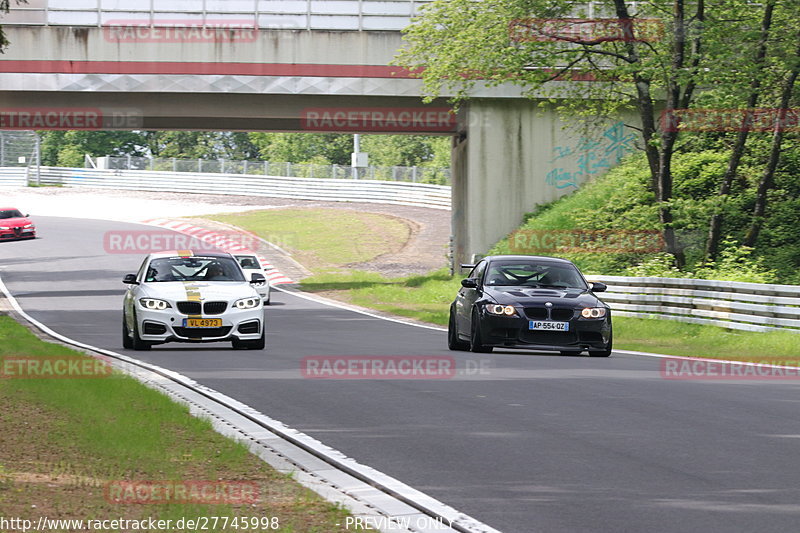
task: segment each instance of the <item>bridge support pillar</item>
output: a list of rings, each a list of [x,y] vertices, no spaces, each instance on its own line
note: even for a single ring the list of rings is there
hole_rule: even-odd
[[[604,144],[580,142],[580,135],[572,128],[566,128],[554,109],[540,107],[536,102],[519,99],[470,99],[460,114],[460,135],[454,139],[452,154],[452,206],[453,262],[457,275],[459,263],[471,262],[475,255],[485,255],[492,246],[520,225],[526,213],[533,211],[537,205],[550,202],[576,189],[578,184],[594,172],[581,170],[581,156],[586,166],[587,158],[597,159]],[[604,131],[598,130],[597,135],[602,139]]]

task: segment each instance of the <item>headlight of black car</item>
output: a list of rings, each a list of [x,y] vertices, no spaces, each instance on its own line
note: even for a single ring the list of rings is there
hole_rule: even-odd
[[[586,308],[582,309],[581,314],[582,318],[596,319],[605,317],[607,313],[607,309],[604,307],[595,307],[591,308]]]
[[[513,306],[509,305],[490,304],[486,304],[485,307],[486,311],[490,314],[500,316],[506,316],[508,317],[517,316],[516,310]]]

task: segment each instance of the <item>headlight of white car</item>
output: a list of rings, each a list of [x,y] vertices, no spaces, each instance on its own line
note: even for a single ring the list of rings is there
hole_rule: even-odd
[[[234,306],[238,309],[251,309],[255,308],[259,306],[261,301],[260,298],[246,298],[235,301]]]
[[[141,298],[139,301],[142,306],[146,309],[151,310],[164,310],[172,306],[166,301],[158,299],[150,298]]]
[[[606,316],[606,308],[602,307],[595,307],[593,308],[584,308],[581,312],[581,316],[584,318],[601,318]]]

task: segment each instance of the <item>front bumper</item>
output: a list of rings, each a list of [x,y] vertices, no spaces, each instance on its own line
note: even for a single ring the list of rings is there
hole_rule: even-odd
[[[36,232],[35,228],[16,228],[8,230],[0,230],[0,240],[12,240],[34,238],[36,237]]]
[[[189,342],[194,343],[228,341],[236,339],[243,341],[260,339],[264,326],[264,314],[262,306],[252,309],[243,310],[234,308],[227,309],[225,313],[220,315],[191,315],[192,318],[222,319],[222,327],[192,328],[184,327],[184,320],[191,316],[178,312],[174,307],[164,310],[149,310],[137,305],[136,317],[139,334],[142,340],[153,343],[180,342]]]
[[[607,348],[611,338],[612,329],[610,311],[604,318],[596,319],[573,318],[565,321],[569,323],[569,330],[564,332],[560,331],[545,331],[529,330],[530,319],[526,317],[510,317],[496,316],[483,311],[480,317],[481,339],[483,344],[487,346],[535,349],[540,350],[566,351],[571,350],[602,350]]]

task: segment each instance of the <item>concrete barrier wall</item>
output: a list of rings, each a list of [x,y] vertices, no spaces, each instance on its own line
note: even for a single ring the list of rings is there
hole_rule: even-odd
[[[40,167],[40,185],[60,185],[72,187],[106,188],[118,190],[134,190],[273,197],[299,199],[396,204],[443,209],[450,209],[450,187],[437,185],[369,180],[296,178],[212,173],[185,173]]]

